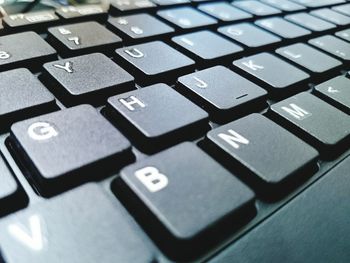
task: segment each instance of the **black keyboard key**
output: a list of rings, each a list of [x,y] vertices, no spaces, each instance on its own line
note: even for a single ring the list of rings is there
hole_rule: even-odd
[[[344,0],[293,0],[293,1],[301,4],[306,6],[307,7],[313,8],[326,6],[343,3],[346,1]]]
[[[2,20],[0,20],[0,34],[1,36],[4,32],[4,29]]]
[[[324,262],[341,263],[348,262],[350,257],[348,249],[348,244],[350,244],[350,225],[348,224],[350,211],[350,202],[345,201],[349,195],[350,189],[349,175],[350,165],[350,158],[347,158],[337,166],[286,205],[240,239],[226,250],[209,262],[212,263],[231,262],[234,257],[239,262],[250,263],[254,262],[265,263],[290,261],[295,262]]]
[[[241,47],[210,31],[205,30],[193,33],[186,34],[178,36],[172,38],[172,41],[179,45],[202,60],[208,61],[217,59],[221,59],[225,57],[231,56],[244,50]]]
[[[275,56],[268,53],[262,53],[255,55],[238,60],[237,60],[232,63],[237,67],[259,79],[274,89],[270,91],[276,94],[279,93],[286,95],[286,88],[290,88],[291,93],[292,91],[291,87],[304,81],[310,77],[307,73],[304,72],[284,61],[280,59]]]
[[[121,41],[119,37],[108,30],[100,24],[96,22],[85,22],[81,23],[73,24],[49,28],[49,38],[56,46],[60,48],[60,54],[67,56],[68,55],[75,54],[90,53],[96,51],[109,51],[110,49],[119,45]]]
[[[150,0],[160,6],[164,6],[173,5],[183,4],[190,3],[190,1],[188,0]]]
[[[314,145],[324,154],[324,158],[331,158],[340,151],[347,148],[347,140],[350,134],[350,117],[327,103],[309,93],[304,92],[277,103],[271,106],[271,112],[276,116],[279,121]]]
[[[244,10],[257,16],[265,16],[277,14],[281,13],[281,11],[280,10],[268,5],[266,5],[258,1],[252,0],[246,0],[244,1],[237,1],[233,2],[233,5],[237,6],[239,8]]]
[[[287,21],[282,18],[278,17],[275,17],[271,18],[263,19],[255,21],[255,24],[267,30],[284,38],[288,39],[292,39],[300,37],[305,36],[311,33],[310,31],[300,27]]]
[[[117,125],[122,123],[128,134],[132,135],[140,148],[144,148],[149,152],[174,144],[179,141],[190,138],[197,135],[203,134],[206,130],[202,129],[207,124],[208,114],[203,110],[165,84],[157,84],[140,89],[112,97],[108,99],[108,115],[118,121]]]
[[[349,114],[350,114],[350,80],[347,78],[343,76],[339,76],[334,78],[315,86],[315,90],[317,94],[318,95],[335,106]]]
[[[297,181],[296,178],[301,179],[305,176],[305,171],[315,166],[318,155],[317,151],[295,136],[265,117],[259,114],[252,114],[243,118],[220,127],[213,130],[207,134],[207,138],[214,147],[215,151],[219,150],[223,158],[223,162],[230,164],[236,163],[244,169],[240,172],[242,180],[251,184],[261,195],[266,198],[288,193],[287,189]]]
[[[343,4],[345,5],[340,5],[332,7],[332,9],[336,11],[337,12],[341,13],[345,15],[350,16],[350,4]]]
[[[217,22],[218,21],[190,7],[180,7],[178,8],[162,10],[157,12],[157,15],[177,26],[183,29],[186,29],[202,27],[216,24]]]
[[[330,35],[326,35],[321,37],[309,40],[308,43],[333,55],[341,59],[348,61],[350,61],[350,45],[349,43]]]
[[[159,244],[175,261],[188,262],[191,256],[206,249],[217,242],[221,235],[229,234],[232,227],[245,223],[254,213],[254,195],[252,191],[201,150],[194,144],[186,142],[145,159],[122,170],[121,177],[116,180],[114,189],[117,196],[121,196],[122,201],[134,211],[141,224],[147,229],[156,241],[160,239]],[[148,220],[155,223],[152,227],[148,224]],[[200,242],[201,246],[195,246]]]
[[[236,41],[237,41],[249,47],[259,47],[267,45],[276,43],[281,41],[281,38],[278,37],[249,23],[243,23],[221,27],[217,30],[221,33]]]
[[[135,14],[137,15],[123,16],[114,18],[110,18],[108,21],[110,28],[118,31],[130,38],[134,39],[143,39],[161,35],[168,34],[174,32],[174,29],[164,23],[153,17],[148,14]]]
[[[280,48],[276,50],[276,53],[303,67],[312,72],[317,73],[322,73],[329,70],[333,69],[342,65],[342,62],[331,57],[321,52],[314,48],[302,43],[299,43]]]
[[[252,17],[252,15],[239,9],[234,7],[230,4],[221,2],[222,3],[208,3],[202,4],[198,6],[198,9],[222,21],[228,22],[232,21],[236,21],[246,19],[248,19]]]
[[[43,66],[46,72],[46,77],[45,82],[63,103],[67,105],[73,105],[87,103],[98,105],[105,102],[109,96],[127,91],[134,88],[133,82],[134,78],[128,73],[117,65],[111,59],[100,53],[90,54],[47,63]]]
[[[346,29],[335,33],[336,36],[345,40],[349,42],[350,42],[350,29]]]
[[[126,213],[121,204],[116,201],[112,203],[104,191],[95,185],[89,184],[44,202],[38,203],[23,211],[2,221],[0,225],[1,233],[0,241],[3,255],[8,263],[35,263],[84,262],[99,262],[103,263],[118,262],[154,262],[153,253],[151,247],[136,225]]]
[[[222,66],[216,66],[181,77],[178,80],[178,90],[194,100],[199,105],[203,105],[205,109],[211,113],[211,117],[216,120],[227,119],[231,119],[247,112],[256,110],[260,108],[266,103],[265,101],[266,91],[255,84],[247,80],[236,73]]]
[[[45,195],[52,195],[88,180],[93,180],[105,176],[109,173],[125,164],[130,159],[130,144],[113,126],[92,107],[87,105],[81,105],[76,107],[44,115],[17,123],[12,126],[10,138],[15,151],[26,163],[31,177],[41,193]]]
[[[150,9],[156,7],[156,4],[149,0],[111,0],[110,3],[110,7],[112,12],[118,12],[116,13],[125,12],[131,12],[141,10],[145,10]]]
[[[54,11],[39,11],[37,12],[33,12],[21,14],[14,14],[8,15],[3,18],[4,26],[6,28],[10,30],[34,30],[38,29],[40,30],[49,25],[51,25],[56,22],[58,22],[59,18],[55,13]]]
[[[14,177],[9,168],[3,159],[0,154],[0,177],[1,181],[0,188],[0,217],[6,214],[22,208],[26,205],[28,199],[25,195],[23,190],[18,184]]]
[[[1,124],[0,131],[3,131],[9,128],[14,122],[25,119],[51,111],[57,108],[54,97],[30,71],[23,68],[13,70],[0,73],[0,122]]]
[[[313,31],[319,32],[329,30],[337,27],[333,24],[313,16],[307,13],[296,13],[298,14],[293,14],[285,16],[285,20],[286,19],[294,23]]]
[[[27,66],[32,69],[36,69],[40,68],[43,63],[52,59],[56,59],[56,51],[48,44],[37,34],[33,32],[25,32],[23,33],[13,34],[0,37],[0,71],[7,70],[16,67]]]
[[[298,4],[288,0],[261,0],[262,2],[270,5],[274,7],[287,12],[291,12],[298,11],[306,9],[304,6]]]
[[[143,83],[158,82],[166,82],[176,78],[179,75],[185,72],[194,65],[194,61],[161,41],[156,41],[122,48],[116,50],[116,53],[126,61],[128,62],[126,66],[130,65],[137,72],[131,71],[139,77],[139,81]]]
[[[311,11],[310,14],[318,17],[325,20],[340,26],[350,25],[350,17],[343,15],[330,9],[325,8],[323,9],[319,9]]]
[[[56,9],[56,14],[57,14],[62,18],[70,21],[77,20],[103,20],[107,19],[107,12],[106,8],[101,5],[97,5],[91,4],[89,5],[65,6],[60,7]]]

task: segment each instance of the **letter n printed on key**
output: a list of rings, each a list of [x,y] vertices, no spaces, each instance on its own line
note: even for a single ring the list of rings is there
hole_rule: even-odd
[[[244,144],[247,145],[249,144],[249,140],[235,131],[229,128],[228,133],[229,134],[223,133],[218,134],[218,138],[219,137],[231,146],[236,149],[238,149],[240,148],[240,144]]]

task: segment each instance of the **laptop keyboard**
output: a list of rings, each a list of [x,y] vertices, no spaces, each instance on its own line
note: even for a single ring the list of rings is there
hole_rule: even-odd
[[[310,222],[297,221],[308,212],[316,218],[338,201],[333,196],[320,214],[312,203],[320,202],[338,184],[341,199],[349,199],[350,187],[341,172],[350,168],[348,159],[342,162],[350,152],[350,82],[348,65],[350,57],[350,2],[345,0],[249,0],[243,1],[177,0],[112,0],[109,10],[99,5],[88,5],[59,7],[56,11],[43,11],[5,16],[0,24],[0,178],[0,262],[179,262],[281,262],[284,255],[273,250],[274,226],[278,232],[284,219],[289,222],[286,232],[298,227],[314,238]],[[296,255],[304,255],[292,234],[283,244],[294,246]],[[342,220],[350,210],[349,204],[333,212]],[[348,262],[350,255],[336,250],[341,257],[331,262]],[[310,253],[310,262],[316,262],[319,255]],[[271,258],[267,260],[263,251],[269,251]],[[262,243],[266,244],[258,248],[251,244]]]

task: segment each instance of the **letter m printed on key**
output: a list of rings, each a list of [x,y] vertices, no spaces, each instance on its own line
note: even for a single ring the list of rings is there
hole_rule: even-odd
[[[231,129],[229,129],[228,132],[230,134],[222,133],[218,134],[218,137],[222,139],[235,149],[239,149],[240,148],[240,144],[244,144],[247,145],[249,144],[249,140],[241,135],[235,131]]]
[[[312,114],[308,112],[304,109],[293,103],[291,103],[290,102],[289,107],[283,106],[280,108],[283,110],[293,117],[298,120],[302,120],[312,115]]]

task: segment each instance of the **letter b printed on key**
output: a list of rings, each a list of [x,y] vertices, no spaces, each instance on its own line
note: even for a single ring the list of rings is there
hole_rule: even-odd
[[[142,184],[151,192],[157,192],[165,188],[168,184],[168,178],[157,169],[158,168],[152,167],[145,167],[135,172],[135,175]]]

